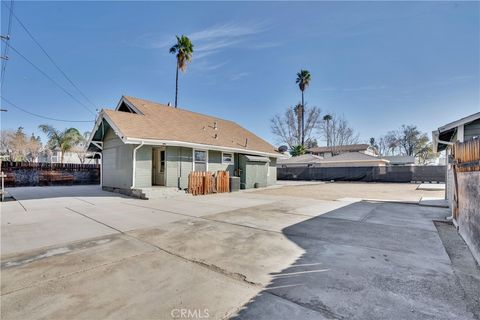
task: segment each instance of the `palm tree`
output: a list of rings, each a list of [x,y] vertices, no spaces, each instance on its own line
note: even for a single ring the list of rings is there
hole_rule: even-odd
[[[43,124],[38,127],[47,135],[48,139],[48,145],[51,150],[60,149],[61,153],[61,163],[63,163],[65,153],[70,151],[82,140],[82,136],[79,131],[75,128],[69,128],[62,131],[56,129],[52,126]]]
[[[179,69],[184,72],[186,71],[187,63],[191,60],[193,53],[193,45],[189,38],[184,35],[180,36],[182,37],[176,36],[177,42],[175,45],[170,48],[169,52],[176,55],[177,60],[176,69],[176,79],[175,102],[175,108],[177,108],[178,90],[178,73]]]
[[[301,142],[302,140],[302,144],[304,147],[304,141],[305,137],[304,132],[304,116],[305,112],[304,95],[304,90],[308,87],[311,80],[311,76],[308,70],[299,70],[301,71],[297,73],[297,77],[296,82],[298,84],[301,91],[302,97],[302,137]]]
[[[327,146],[330,146],[330,131],[329,124],[332,119],[332,116],[329,114],[328,114],[324,116],[323,119],[326,123],[326,130]]]

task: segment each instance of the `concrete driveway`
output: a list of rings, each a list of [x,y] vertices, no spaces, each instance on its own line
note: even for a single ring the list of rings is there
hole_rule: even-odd
[[[444,245],[432,219],[442,219],[449,214],[447,209],[406,204],[359,201],[336,201],[249,192],[194,197],[188,196],[151,200],[137,200],[102,191],[95,187],[19,188],[11,191],[19,201],[2,203],[1,318],[7,319],[218,319],[234,317],[244,319],[473,319],[480,314],[477,301],[468,293],[479,288],[480,276],[476,264],[462,268],[461,276]],[[462,286],[466,278],[473,287]]]

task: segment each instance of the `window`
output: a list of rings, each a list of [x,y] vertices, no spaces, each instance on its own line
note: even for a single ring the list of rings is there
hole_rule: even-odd
[[[222,153],[222,163],[225,164],[233,164],[234,162],[233,153]]]
[[[207,151],[201,150],[194,150],[194,154],[193,159],[194,160],[193,169],[195,171],[206,171],[209,169],[207,168],[208,156]]]

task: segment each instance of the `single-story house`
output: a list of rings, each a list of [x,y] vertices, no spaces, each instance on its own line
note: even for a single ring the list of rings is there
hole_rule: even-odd
[[[306,153],[316,155],[324,158],[331,157],[345,153],[354,152],[358,152],[369,155],[374,156],[378,154],[377,150],[368,144],[350,144],[352,145],[332,146],[327,146],[313,147],[306,150]]]
[[[446,185],[446,198],[451,209],[453,222],[456,226],[459,233],[463,238],[477,261],[480,264],[480,172],[478,169],[478,161],[480,161],[480,152],[478,151],[480,146],[480,112],[478,112],[447,124],[432,132],[433,148],[434,152],[445,151],[447,162]],[[468,149],[468,159],[462,156],[462,148]],[[458,142],[459,149],[452,147]],[[472,165],[467,168],[463,165]]]
[[[446,177],[446,198],[451,203],[453,199],[453,169],[451,164],[452,146],[457,142],[464,142],[476,138],[480,138],[480,112],[478,112],[444,125],[440,127],[432,132],[432,145],[433,152],[438,152],[445,151],[446,155],[447,168]]]
[[[365,154],[361,152],[347,152],[335,156],[324,158],[315,155],[309,154],[304,155],[287,159],[279,159],[277,163],[277,167],[300,166],[304,166],[306,165],[316,167],[370,167],[385,166],[389,165],[389,161],[381,158]]]
[[[102,172],[102,188],[132,195],[141,194],[141,189],[156,186],[184,189],[188,188],[188,174],[193,171],[211,171],[228,170],[231,176],[240,176],[241,188],[252,188],[256,186],[268,186],[276,183],[276,160],[283,156],[269,143],[234,122],[133,97],[122,96],[115,110],[104,109],[100,112],[88,143],[88,151],[101,154]]]

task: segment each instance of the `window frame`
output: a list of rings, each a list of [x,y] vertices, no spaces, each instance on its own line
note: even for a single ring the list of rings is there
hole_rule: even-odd
[[[198,151],[205,152],[206,156],[205,159],[206,171],[208,172],[209,155],[209,151],[205,149],[192,149],[192,166],[193,170],[191,171],[195,171],[195,162],[196,164],[195,156],[195,152]],[[204,162],[200,162],[198,163],[202,163]]]
[[[222,164],[230,164],[228,165],[233,164],[233,166],[235,162],[234,153],[232,152],[222,152],[222,160]],[[231,155],[231,161],[229,162],[225,162],[224,159],[224,155],[226,154]]]

